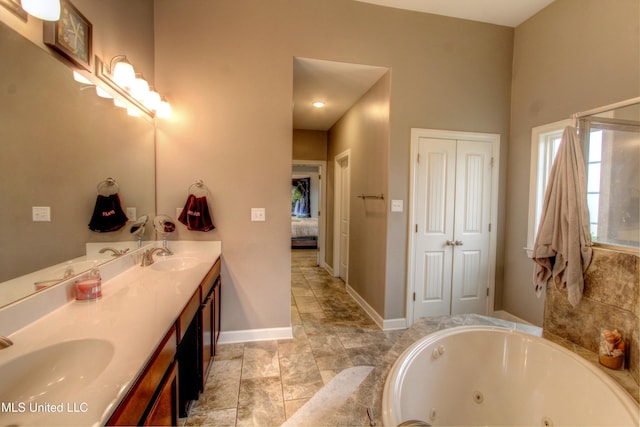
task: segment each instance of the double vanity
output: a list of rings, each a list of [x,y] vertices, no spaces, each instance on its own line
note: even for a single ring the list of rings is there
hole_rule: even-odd
[[[191,403],[204,388],[219,332],[221,242],[170,242],[171,257],[155,252],[152,265],[142,266],[142,255],[157,244],[132,251],[100,266],[102,278],[102,297],[96,301],[75,301],[73,292],[75,279],[68,280],[0,310],[0,334],[9,338],[14,344],[0,351],[0,425],[177,425],[177,417],[186,415]]]

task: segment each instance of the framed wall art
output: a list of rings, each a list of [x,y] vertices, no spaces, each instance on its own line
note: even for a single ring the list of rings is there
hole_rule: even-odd
[[[67,0],[61,0],[61,12],[59,21],[52,22],[47,20],[43,22],[43,43],[57,52],[76,66],[86,70],[90,70],[92,54],[92,25],[80,11]]]

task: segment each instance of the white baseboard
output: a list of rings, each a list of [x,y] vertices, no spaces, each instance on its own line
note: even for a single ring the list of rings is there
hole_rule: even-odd
[[[325,262],[323,268],[329,273],[331,277],[335,277],[334,275],[334,271],[332,267],[326,263]]]
[[[359,294],[350,286],[346,283],[346,288],[347,292],[380,328],[385,331],[389,330],[404,329],[406,328],[406,321],[404,318],[400,319],[392,319],[386,320],[381,317]]]
[[[260,341],[264,341],[286,339],[293,339],[292,328],[290,327],[284,327],[282,328],[272,328],[247,330],[231,331],[221,331],[218,341],[219,344],[227,344]]]

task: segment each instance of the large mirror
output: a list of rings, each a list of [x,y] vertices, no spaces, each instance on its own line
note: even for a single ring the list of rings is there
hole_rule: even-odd
[[[0,142],[2,148],[0,166],[0,307],[36,291],[35,285],[29,287],[28,291],[17,293],[10,289],[17,278],[47,267],[84,256],[88,243],[135,242],[138,237],[132,230],[131,223],[116,231],[100,233],[89,230],[88,226],[96,203],[99,185],[108,177],[115,179],[122,207],[133,216],[155,215],[155,130],[153,122],[148,119],[127,116],[126,110],[116,108],[112,101],[98,97],[94,87],[80,84],[73,80],[70,68],[50,54],[0,22]],[[154,228],[148,226],[143,239],[152,239]],[[50,221],[34,221],[34,206],[37,220],[49,213]],[[106,260],[111,254],[104,254]]]

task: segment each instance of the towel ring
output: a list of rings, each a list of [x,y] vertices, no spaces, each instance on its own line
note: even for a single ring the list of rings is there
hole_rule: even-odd
[[[209,195],[209,190],[202,180],[198,179],[188,187],[188,195],[192,194],[197,197],[203,197]],[[201,192],[203,192],[199,195],[195,193]]]
[[[119,186],[115,179],[108,177],[97,185],[97,191],[99,195],[105,196],[109,196],[118,193],[119,189]]]

